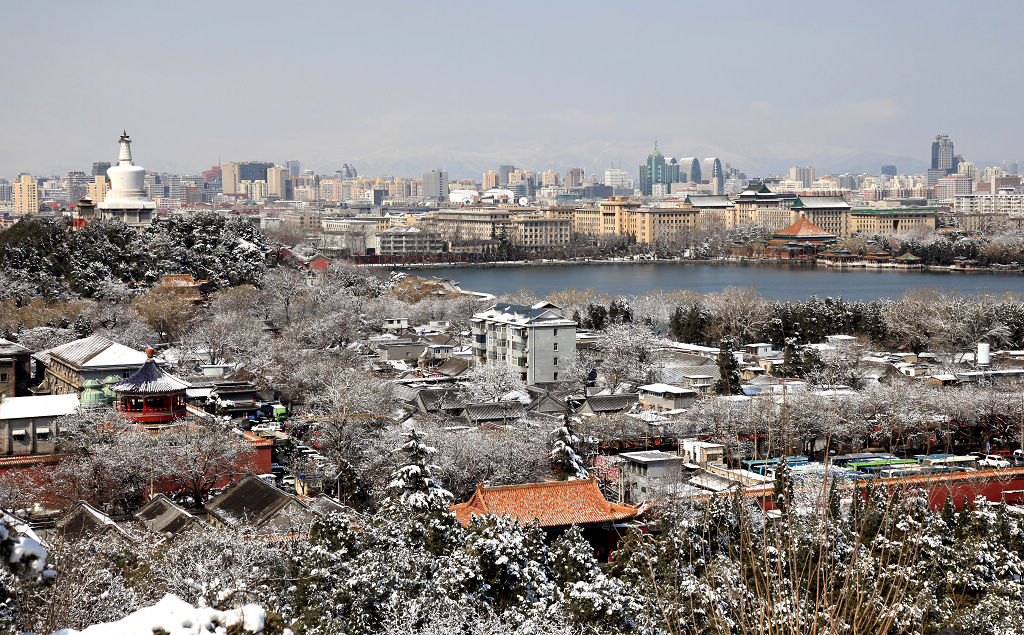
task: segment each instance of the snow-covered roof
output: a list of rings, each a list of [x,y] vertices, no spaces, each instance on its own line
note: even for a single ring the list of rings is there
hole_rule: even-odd
[[[34,356],[45,364],[49,363],[51,357],[55,357],[77,368],[99,369],[104,368],[120,368],[134,366],[140,366],[146,362],[147,357],[146,353],[116,343],[97,334],[89,337],[73,341],[35,354]]]
[[[531,306],[518,305],[505,303],[499,303],[480,313],[474,314],[474,319],[497,322],[519,326],[575,326],[575,322],[564,317],[560,312],[548,305],[541,303]]]
[[[668,393],[681,395],[690,394],[695,394],[695,391],[685,388],[662,383],[652,383],[654,384],[643,385],[638,387],[638,390],[653,393]]]
[[[623,453],[618,455],[634,463],[647,463],[669,461],[682,461],[684,457],[659,450],[648,450],[642,451]]]
[[[79,406],[79,398],[77,394],[63,394],[61,395],[48,395],[4,398],[0,403],[0,420],[9,420],[42,417],[54,417],[67,415],[73,413]]]

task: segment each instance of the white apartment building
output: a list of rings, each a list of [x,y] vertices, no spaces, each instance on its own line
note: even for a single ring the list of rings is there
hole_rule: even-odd
[[[576,347],[576,323],[562,314],[559,309],[550,303],[540,302],[532,306],[499,303],[480,313],[475,314],[472,320],[473,353],[476,364],[492,363],[509,365],[518,369],[522,380],[531,385],[558,381]]]
[[[953,199],[953,213],[958,214],[1019,214],[1024,213],[1024,193],[1017,193],[1001,191],[996,194],[972,194],[957,196]]]

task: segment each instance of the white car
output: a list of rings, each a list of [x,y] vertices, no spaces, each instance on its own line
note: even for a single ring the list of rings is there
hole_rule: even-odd
[[[979,467],[988,468],[1006,468],[1010,467],[1010,462],[997,455],[987,455],[980,459],[977,463]]]

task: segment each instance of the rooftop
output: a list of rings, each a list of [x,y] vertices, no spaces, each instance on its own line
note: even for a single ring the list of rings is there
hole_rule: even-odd
[[[89,337],[73,341],[35,354],[35,358],[49,365],[51,357],[55,357],[77,368],[97,369],[102,368],[122,368],[128,366],[141,366],[147,361],[147,354],[117,343],[98,335],[94,335]]]
[[[543,528],[625,521],[637,516],[637,510],[631,506],[619,505],[606,501],[594,479],[558,481],[507,486],[489,486],[479,485],[468,502],[451,506],[459,521],[465,525],[469,524],[473,518],[486,515],[507,516],[521,523],[537,522]]]
[[[8,397],[0,401],[0,420],[9,420],[31,418],[56,417],[71,414],[79,407],[79,396],[75,394],[63,394],[61,395],[48,395],[17,397]]]

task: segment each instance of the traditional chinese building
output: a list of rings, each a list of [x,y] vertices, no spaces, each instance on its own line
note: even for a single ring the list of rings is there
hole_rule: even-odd
[[[638,516],[638,508],[607,502],[593,478],[584,480],[557,481],[506,486],[487,486],[479,484],[468,502],[451,506],[458,520],[467,527],[473,518],[490,515],[499,517],[506,516],[524,524],[536,522],[548,537],[555,537],[573,525],[580,527],[584,536],[593,547],[599,560],[607,561],[621,534],[625,533],[625,523]]]
[[[827,232],[805,218],[802,217],[788,227],[774,234],[766,247],[766,251],[771,255],[778,258],[796,258],[810,256],[814,254],[836,240],[836,235]]]
[[[160,424],[167,423],[186,416],[186,390],[189,384],[167,373],[152,360],[153,349],[147,349],[147,361],[139,370],[126,379],[113,385],[114,398],[113,407],[135,422],[146,424]]]

